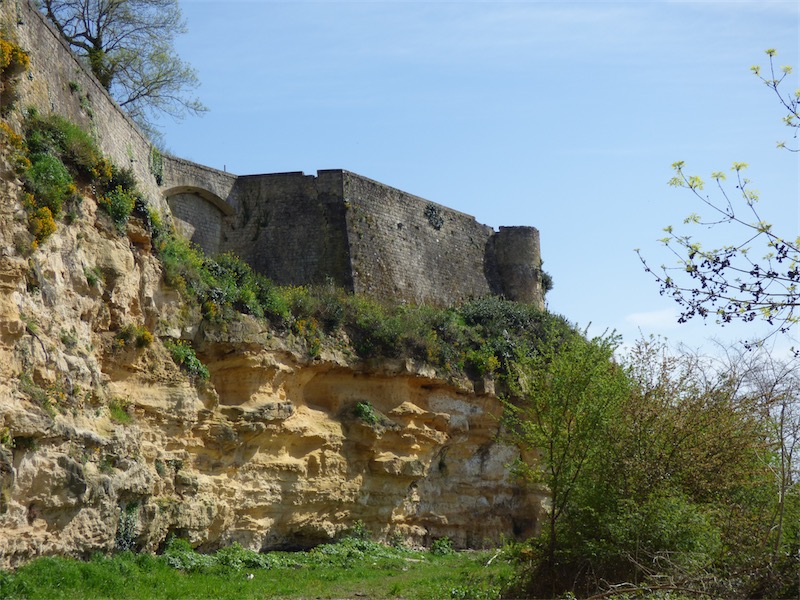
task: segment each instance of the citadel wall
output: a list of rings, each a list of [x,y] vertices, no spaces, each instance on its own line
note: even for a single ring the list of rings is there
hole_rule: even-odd
[[[286,285],[332,282],[346,289],[374,297],[405,302],[444,305],[492,294],[543,306],[539,269],[539,232],[531,227],[501,228],[500,233],[477,222],[476,218],[347,171],[323,169],[314,176],[299,172],[238,177],[229,197],[237,212],[222,219],[220,251],[232,251],[275,282]],[[194,213],[195,222],[200,219],[199,210]]]
[[[235,253],[257,270],[280,285],[297,285],[330,281],[349,290],[353,288],[345,223],[345,207],[341,198],[341,175],[334,172],[326,172],[317,177],[300,173],[285,173],[239,177],[232,191],[233,200],[237,208],[235,214],[224,221],[220,250]]]
[[[161,182],[163,195],[167,200],[177,231],[202,248],[211,256],[221,252],[223,219],[236,213],[231,203],[232,197],[231,192],[237,179],[236,175],[213,169],[179,158],[166,155],[162,158]]]
[[[349,172],[345,172],[343,194],[347,207],[347,225],[355,291],[377,297],[394,298],[410,302],[445,305],[469,298],[500,292],[495,282],[495,269],[486,251],[494,232],[490,227],[480,224],[470,216]]]
[[[401,301],[445,305],[470,298],[494,294],[543,306],[538,231],[531,227],[501,228],[499,232],[477,222],[476,218],[344,170],[322,170],[316,176],[297,173],[237,176],[175,157],[163,156],[163,171],[156,176],[150,162],[152,145],[83,65],[78,62],[62,39],[27,0],[0,0],[0,23],[31,54],[31,69],[18,83],[18,106],[61,115],[92,132],[101,150],[119,166],[132,168],[144,197],[160,211],[172,214],[177,230],[211,254],[231,251],[279,284],[334,283],[352,291]],[[21,119],[21,111],[14,111],[14,118]]]

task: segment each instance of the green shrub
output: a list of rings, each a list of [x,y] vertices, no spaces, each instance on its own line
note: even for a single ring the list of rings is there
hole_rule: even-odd
[[[27,156],[27,146],[24,138],[20,135],[5,121],[0,121],[0,141],[8,146],[10,151],[10,160],[16,173],[23,174],[30,166],[30,162]]]
[[[141,212],[145,225],[150,232],[154,241],[156,241],[166,233],[161,214],[156,209],[148,205],[141,199],[141,204],[137,203],[135,209]]]
[[[449,537],[443,537],[435,540],[431,545],[430,550],[431,554],[438,556],[443,556],[453,554],[455,553],[452,542]]]
[[[389,537],[387,541],[390,547],[402,550],[406,549],[406,537],[398,531],[394,531]]]
[[[251,267],[232,254],[224,254],[213,259],[205,256],[199,248],[182,238],[170,233],[163,233],[158,236],[156,246],[158,255],[162,262],[166,282],[181,291],[189,294],[202,308],[204,317],[210,321],[219,322],[232,319],[237,312],[267,318],[275,327],[284,328],[291,322],[291,296],[263,276],[252,271]]]
[[[134,502],[120,508],[120,516],[115,537],[115,549],[118,551],[131,551],[136,549],[135,532],[138,521],[138,504]]]
[[[34,202],[37,208],[47,207],[54,217],[59,217],[64,203],[76,194],[76,188],[72,176],[59,158],[53,155],[44,153],[38,153],[31,156],[31,165],[25,174],[26,185],[34,197]]]
[[[125,401],[118,398],[112,398],[108,405],[109,415],[112,421],[121,424],[129,424],[133,419],[128,411],[128,403]]]
[[[309,298],[306,302],[306,308],[310,310],[309,315],[314,318],[325,332],[332,333],[344,325],[346,316],[346,305],[351,296],[347,295],[342,289],[329,284],[322,286],[314,286],[308,289]]]
[[[19,389],[32,401],[40,406],[50,417],[55,417],[56,413],[55,407],[49,390],[44,388],[35,382],[31,376],[27,373],[22,373],[19,377]]]
[[[553,335],[560,336],[569,335],[572,329],[562,318],[546,313],[531,305],[508,301],[495,297],[486,297],[471,301],[457,308],[458,313],[467,328],[471,330],[472,339],[480,349],[478,357],[473,354],[470,358],[474,367],[479,367],[480,353],[487,360],[486,365],[491,367],[489,355],[493,355],[499,364],[498,370],[504,373],[509,373],[518,355],[532,354],[539,343],[552,344],[559,344]]]
[[[149,157],[149,166],[150,172],[155,178],[157,185],[162,185],[163,181],[163,156],[157,147],[151,145],[151,149]]]
[[[249,266],[236,256],[226,253],[214,259],[205,258],[198,272],[200,280],[195,286],[195,291],[203,302],[206,316],[212,319],[229,320],[236,311],[260,317],[264,315],[263,310],[258,300],[258,282],[256,277]]]
[[[57,227],[50,208],[46,207],[37,207],[29,209],[28,218],[28,227],[30,232],[34,237],[33,247],[35,247],[56,231]]]
[[[338,566],[344,568],[351,568],[362,563],[366,560],[387,559],[398,559],[403,562],[407,551],[401,550],[366,539],[348,536],[332,544],[324,544],[316,547],[306,554],[310,564]]]
[[[376,300],[362,296],[354,296],[346,305],[346,329],[358,355],[363,357],[380,356],[395,357],[399,355],[399,324],[396,319],[391,319],[383,305]]]
[[[353,411],[354,416],[366,423],[372,425],[378,424],[380,422],[380,418],[371,404],[367,401],[360,401],[354,406]]]
[[[15,75],[25,71],[29,67],[30,61],[28,53],[26,52],[12,40],[5,38],[5,31],[3,31],[0,41],[0,80],[4,81]]]
[[[25,126],[28,149],[31,155],[40,154],[47,154],[59,158],[62,162],[73,170],[75,175],[80,175],[92,178],[96,167],[103,157],[95,142],[90,135],[77,125],[60,116],[54,114],[43,118],[33,110],[26,119]]]
[[[292,325],[292,332],[304,341],[309,357],[316,358],[320,355],[322,347],[322,334],[315,318],[305,319],[301,318],[294,321]]]
[[[136,194],[133,192],[118,185],[109,192],[99,198],[99,204],[108,212],[115,224],[118,230],[123,231],[132,212],[136,203]]]
[[[169,566],[175,569],[187,572],[197,572],[205,570],[214,565],[215,561],[213,556],[196,553],[188,541],[180,538],[172,538],[167,544],[164,556]]]
[[[96,266],[91,268],[85,268],[84,272],[88,285],[92,287],[96,287],[103,278],[102,272]]]
[[[55,219],[60,216],[64,203],[72,199],[79,199],[75,177],[85,183],[95,182],[103,194],[112,178],[114,169],[108,160],[103,158],[92,137],[78,126],[57,115],[42,117],[33,108],[28,114],[24,123],[25,139],[21,149],[17,149],[15,163],[24,167],[23,173],[26,186],[31,195],[24,203],[29,216],[29,228],[35,239],[34,247],[55,230]],[[112,190],[111,194],[101,196],[101,202],[111,213],[118,227],[122,227],[131,211],[127,209],[128,200]],[[76,212],[70,212],[69,223],[75,216]]]
[[[174,569],[189,573],[228,572],[232,571],[236,572],[246,569],[268,569],[282,563],[278,557],[268,555],[245,549],[237,542],[222,548],[214,554],[203,554],[196,552],[186,540],[175,538],[168,541],[164,556],[168,565]]]
[[[153,334],[144,326],[137,326],[132,324],[128,324],[121,329],[115,336],[115,341],[118,346],[129,346],[133,345],[137,348],[142,348],[149,347],[152,343],[154,339]]]
[[[359,519],[353,525],[347,532],[346,538],[352,538],[360,540],[368,540],[372,538],[372,533],[366,526],[363,521]]]
[[[468,350],[465,355],[465,367],[468,372],[481,376],[491,375],[500,368],[500,361],[495,355],[491,344],[485,343],[480,348]]]
[[[263,282],[259,285],[259,289],[257,297],[266,318],[274,325],[281,327],[285,326],[291,319],[291,313],[289,303],[281,288],[273,284],[264,278]]]
[[[38,439],[32,436],[13,436],[11,446],[18,450],[34,452],[39,449],[39,443]]]
[[[20,97],[17,87],[19,82],[18,76],[28,69],[30,63],[29,55],[14,42],[3,39],[6,31],[0,31],[0,116],[5,117],[12,111]]]
[[[503,335],[510,335],[517,332],[525,332],[537,334],[543,332],[543,324],[547,319],[547,314],[532,305],[509,301],[495,296],[488,296],[467,302],[458,308],[458,312],[464,320],[466,325],[479,327],[484,331],[487,337],[495,337]]]
[[[191,292],[200,288],[201,272],[205,258],[201,250],[183,238],[173,234],[167,234],[158,237],[156,249],[164,270],[164,275],[166,283],[183,292]]]
[[[544,295],[551,291],[554,287],[554,283],[552,275],[545,271],[541,271],[541,281],[542,291]]]
[[[217,565],[228,570],[239,571],[245,569],[266,569],[271,567],[273,563],[269,556],[243,548],[237,541],[232,544],[222,548],[214,555]]]
[[[107,189],[113,189],[120,187],[124,190],[132,193],[137,189],[135,174],[131,168],[120,168],[115,165],[111,165],[111,175],[108,181]]]
[[[195,379],[206,380],[209,376],[209,372],[206,366],[198,359],[194,350],[188,342],[181,340],[174,341],[170,340],[166,340],[165,345],[170,352],[174,362],[192,378]]]

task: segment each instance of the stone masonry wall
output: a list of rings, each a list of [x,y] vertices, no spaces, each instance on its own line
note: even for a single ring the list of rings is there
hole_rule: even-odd
[[[536,304],[542,309],[544,308],[544,295],[541,278],[541,266],[540,241],[538,230],[532,227],[501,227],[499,232],[494,235],[492,249],[494,263],[502,294],[517,301]]]
[[[232,193],[236,200],[237,213],[226,220],[223,231],[221,250],[234,252],[255,269],[281,285],[293,285],[332,282],[351,291],[353,285],[349,261],[345,223],[345,209],[341,196],[341,172],[325,172],[316,177],[299,173],[288,173],[239,177]]]
[[[220,251],[231,251],[279,284],[288,285],[329,282],[372,297],[415,303],[445,305],[492,294],[543,306],[539,275],[539,232],[531,227],[501,228],[500,232],[479,223],[473,217],[350,172],[326,169],[315,176],[298,172],[238,177],[229,198],[237,212],[223,220]],[[187,222],[187,233],[199,241],[208,225],[200,204],[181,206],[171,200],[175,215]],[[187,221],[198,224],[192,230]]]
[[[235,196],[232,192],[238,176],[213,169],[176,157],[165,155],[163,159],[162,182],[163,194],[166,198],[172,213],[174,223],[179,232],[210,255],[215,255],[220,251],[224,218],[235,214]]]
[[[163,158],[162,185],[164,194],[168,197],[175,192],[180,192],[182,188],[190,188],[205,195],[206,199],[217,205],[223,213],[229,215],[234,213],[236,209],[235,197],[231,193],[238,176],[226,171],[221,171],[180,158],[164,154]]]
[[[379,297],[398,299],[414,303],[449,304],[472,297],[478,297],[500,292],[493,283],[494,267],[487,263],[487,246],[494,233],[493,229],[479,223],[470,216],[349,172],[344,172],[344,199],[347,206],[347,221],[355,291]]]

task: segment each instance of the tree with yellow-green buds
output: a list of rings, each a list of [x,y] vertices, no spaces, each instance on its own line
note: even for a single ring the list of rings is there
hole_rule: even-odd
[[[724,172],[714,172],[711,176],[717,191],[715,197],[705,192],[705,183],[699,176],[686,173],[684,161],[673,163],[674,175],[669,181],[669,185],[689,190],[710,211],[711,217],[706,220],[694,213],[684,220],[684,224],[711,227],[723,224],[736,225],[739,238],[724,246],[706,249],[691,235],[680,233],[670,226],[665,228],[666,236],[660,240],[677,258],[677,264],[653,270],[637,249],[646,271],[652,274],[660,285],[661,294],[673,298],[681,307],[680,323],[685,322],[693,317],[712,318],[723,324],[738,321],[746,322],[763,320],[775,327],[774,332],[786,332],[800,320],[800,237],[792,239],[779,233],[761,217],[757,207],[759,196],[744,173],[747,163],[735,162],[731,168],[735,190],[731,190]],[[800,125],[800,90],[786,92],[784,88],[792,67],[777,68],[775,62],[776,50],[770,49],[765,52],[769,58],[768,77],[759,66],[751,67],[752,72],[776,94],[785,112],[782,121],[794,130],[795,143],[778,142],[778,146],[793,152],[799,151],[796,141]]]

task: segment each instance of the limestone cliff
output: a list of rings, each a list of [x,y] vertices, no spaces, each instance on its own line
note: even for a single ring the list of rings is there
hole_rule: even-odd
[[[330,539],[359,519],[376,533],[422,544],[445,534],[461,547],[474,547],[534,531],[540,499],[517,489],[506,471],[517,451],[497,441],[499,402],[492,393],[476,393],[470,382],[441,381],[432,370],[406,362],[356,362],[331,346],[313,360],[262,322],[246,316],[224,326],[211,328],[182,303],[181,296],[165,284],[146,229],[134,218],[122,234],[98,207],[90,190],[43,246],[31,252],[25,212],[20,202],[21,183],[10,166],[5,147],[0,156],[0,567],[8,567],[38,555],[65,554],[81,556],[112,548],[121,540],[144,550],[155,551],[172,531],[205,550],[236,541],[249,548],[304,547]],[[206,383],[191,381],[174,363],[162,341],[177,338],[191,340],[211,375]],[[155,334],[153,343],[137,345],[119,334],[128,326],[145,328]],[[360,402],[373,407],[375,419],[360,419],[353,408]]]
[[[347,349],[347,340],[326,344],[314,360],[292,336],[281,336],[262,321],[243,316],[219,326],[211,326],[166,283],[146,226],[133,218],[122,233],[98,206],[94,188],[84,181],[81,196],[59,220],[56,231],[37,247],[32,242],[21,186],[7,137],[0,134],[0,569],[46,554],[86,555],[121,545],[156,551],[171,532],[206,550],[235,541],[249,548],[305,547],[330,539],[359,519],[376,534],[422,544],[447,535],[460,547],[473,547],[535,532],[541,498],[516,488],[507,471],[517,452],[497,440],[500,404],[488,385],[441,379],[427,366],[403,361],[357,361]],[[150,162],[154,149],[28,2],[0,2],[0,29],[30,54],[30,66],[14,83],[15,110],[0,77],[1,113],[19,131],[26,108],[63,116],[89,133],[107,158],[132,172],[139,190],[158,214],[170,211]],[[207,381],[192,381],[174,362],[165,344],[175,339],[190,342],[211,374]],[[359,405],[369,407],[368,419],[357,411]],[[125,332],[148,332],[144,340]]]

